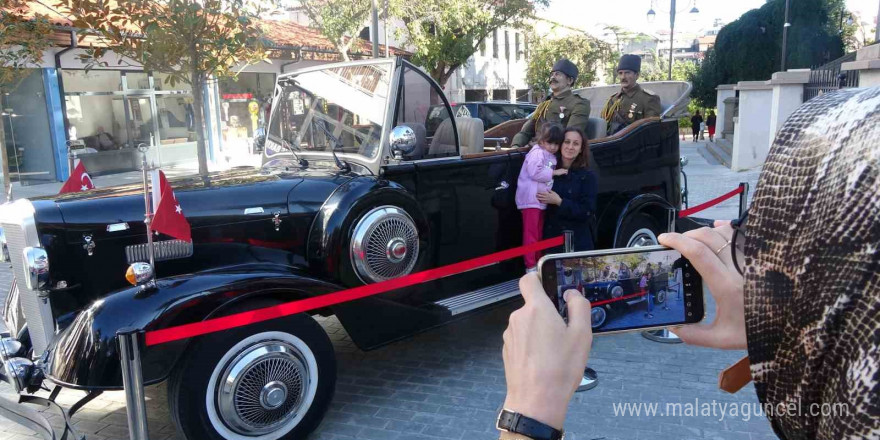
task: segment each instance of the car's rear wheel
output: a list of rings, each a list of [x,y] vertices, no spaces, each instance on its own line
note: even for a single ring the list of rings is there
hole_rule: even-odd
[[[629,220],[621,230],[614,247],[633,247],[652,246],[658,244],[657,236],[661,231],[655,219],[644,213],[640,213]]]
[[[665,289],[660,289],[655,296],[654,300],[656,304],[662,304],[666,301],[667,293]]]
[[[172,416],[180,431],[189,439],[283,440],[303,438],[317,426],[326,411],[335,389],[336,365],[332,344],[319,324],[307,315],[296,315],[206,336],[189,349],[173,374],[168,390]]]
[[[596,329],[602,327],[607,319],[607,314],[606,310],[602,307],[595,307],[591,309],[591,328]]]

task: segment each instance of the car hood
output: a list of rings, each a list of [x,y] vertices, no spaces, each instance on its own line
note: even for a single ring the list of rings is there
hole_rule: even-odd
[[[178,203],[193,229],[253,220],[276,213],[288,214],[292,206],[301,213],[305,209],[316,209],[340,185],[357,175],[329,168],[261,169],[249,168],[192,177],[169,179]],[[72,235],[92,234],[95,239],[145,233],[143,221],[145,216],[144,193],[141,183],[33,199],[38,223],[45,224],[60,220],[51,212],[58,212],[65,231]],[[301,191],[295,189],[306,182]],[[113,231],[108,230],[108,225],[114,225]],[[47,214],[40,219],[41,211]]]

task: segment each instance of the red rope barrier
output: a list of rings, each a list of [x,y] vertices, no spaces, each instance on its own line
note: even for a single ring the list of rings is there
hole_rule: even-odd
[[[685,210],[680,211],[678,215],[680,219],[695,213],[706,209],[710,207],[718,204],[738,194],[743,193],[745,187],[741,185],[736,189],[731,191],[721,196],[701,204]]]
[[[616,302],[623,301],[627,299],[643,296],[647,295],[648,291],[647,290],[643,290],[632,294],[623,296],[616,298],[605,300],[598,301],[591,303],[591,307],[595,307],[606,304]]]
[[[304,312],[359,299],[473,270],[530,253],[563,245],[564,241],[563,237],[556,237],[527,245],[494,253],[464,261],[373,284],[360,286],[311,298],[289,302],[278,305],[235,314],[223,317],[146,332],[145,341],[147,346],[151,346],[229,329]]]

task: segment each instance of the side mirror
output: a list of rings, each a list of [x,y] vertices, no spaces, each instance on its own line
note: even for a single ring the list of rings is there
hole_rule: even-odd
[[[688,165],[689,161],[686,157],[680,157],[680,166],[683,168]]]
[[[398,153],[401,156],[411,153],[415,150],[417,141],[415,132],[411,127],[405,126],[398,126],[393,128],[389,136],[389,143],[392,151],[397,157]]]

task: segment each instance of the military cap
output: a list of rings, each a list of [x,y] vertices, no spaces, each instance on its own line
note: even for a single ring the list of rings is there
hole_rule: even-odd
[[[641,59],[638,55],[626,54],[621,56],[617,69],[617,71],[623,70],[627,70],[632,71],[636,73],[640,73]]]
[[[578,69],[576,65],[568,59],[562,58],[555,63],[551,71],[557,71],[561,72],[571,78],[576,79],[578,75]]]

